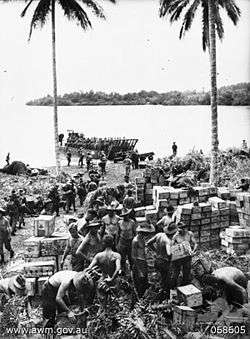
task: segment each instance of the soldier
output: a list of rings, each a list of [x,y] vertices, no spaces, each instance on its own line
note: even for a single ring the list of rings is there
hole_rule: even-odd
[[[6,211],[0,207],[0,253],[1,259],[0,264],[3,264],[5,259],[4,258],[3,244],[5,247],[10,253],[10,254],[11,259],[14,255],[14,251],[12,250],[11,243],[11,231],[9,223],[8,218],[5,217],[6,213]]]
[[[79,199],[81,208],[83,205],[83,203],[86,197],[87,193],[86,186],[82,179],[83,178],[80,178],[79,183],[77,186],[77,192]]]
[[[146,258],[145,245],[145,235],[156,232],[153,225],[149,226],[151,227],[138,225],[140,226],[137,229],[137,234],[134,238],[132,242],[132,252],[133,266],[132,270],[134,283],[139,297],[142,297],[148,287],[148,270]]]
[[[78,165],[81,169],[83,167],[83,163],[84,155],[82,151],[80,149],[79,156]]]
[[[114,240],[113,249],[115,249],[117,242],[118,233],[119,229],[119,222],[121,219],[116,213],[116,203],[111,203],[111,204],[107,209],[107,215],[105,215],[102,219],[102,225],[100,233],[102,237],[105,235],[112,235]]]
[[[71,263],[72,269],[73,271],[77,271],[79,272],[83,270],[84,268],[83,262],[76,253],[79,247],[83,240],[83,239],[79,234],[77,230],[77,223],[71,223],[69,227],[70,237],[70,238],[67,243],[61,262],[61,269],[63,269],[63,266],[66,258],[69,254],[71,257]]]
[[[90,264],[96,253],[100,252],[102,248],[101,239],[98,233],[98,230],[100,226],[100,222],[92,222],[87,225],[88,231],[87,235],[84,237],[82,242],[78,248],[76,252],[76,255],[83,259],[85,263],[84,262],[84,267],[86,267]]]
[[[187,254],[186,256],[173,262],[174,273],[174,277],[173,278],[175,286],[177,285],[177,281],[180,273],[180,271],[182,271],[183,279],[182,284],[185,285],[189,284],[191,279],[191,264],[192,256],[196,251],[197,247],[197,243],[194,236],[193,232],[187,230],[185,223],[179,222],[178,225],[178,229],[177,233],[173,236],[172,241],[172,245],[178,244],[182,244],[185,246]]]
[[[67,165],[69,168],[71,161],[72,155],[70,151],[68,151],[66,156],[67,160]]]
[[[92,160],[92,156],[90,152],[87,152],[86,161],[87,171],[89,172]]]
[[[88,297],[88,295],[93,294],[94,284],[92,280],[93,279],[89,279],[85,272],[67,271],[68,270],[63,271],[58,271],[53,275],[44,283],[42,293],[42,304],[44,323],[44,328],[53,328],[55,324],[56,313],[66,312],[68,317],[71,322],[76,322],[76,314],[68,308],[74,303],[72,302],[82,301],[82,296]]]
[[[26,285],[26,281],[24,277],[20,274],[19,275],[6,278],[0,280],[0,294],[4,294],[9,297],[18,296],[25,296],[26,292],[27,292]]]
[[[10,217],[11,235],[15,235],[16,231],[17,221],[18,223],[19,217],[20,203],[17,196],[15,191],[13,190],[9,198],[9,200],[6,207],[6,214]]]
[[[76,211],[75,202],[75,195],[76,195],[74,182],[75,181],[71,180],[67,182],[67,183],[63,188],[64,193],[64,197],[66,201],[66,213],[69,213],[72,205],[73,207],[74,212]]]
[[[55,184],[53,188],[50,191],[47,198],[51,200],[53,205],[52,206],[52,213],[56,212],[56,216],[59,216],[60,200],[60,195],[58,190],[59,186],[58,184]]]
[[[134,237],[136,234],[136,223],[135,221],[131,219],[130,214],[131,210],[126,210],[124,209],[121,215],[122,220],[120,220],[118,224],[119,228],[118,227],[117,247],[117,251],[120,253],[121,257],[121,261],[122,273],[125,274],[126,270],[126,259],[127,257],[130,265],[130,268],[132,268],[132,258],[131,254],[132,248],[132,241]]]
[[[7,167],[10,163],[10,153],[8,153],[6,157],[6,161]]]
[[[155,269],[158,270],[161,276],[161,281],[162,293],[168,300],[170,297],[170,269],[171,247],[171,241],[170,237],[174,235],[177,231],[177,225],[173,222],[164,227],[164,232],[157,233],[153,238],[146,242],[146,246],[150,246],[156,253],[155,265]]]
[[[113,283],[121,268],[121,257],[119,253],[113,251],[112,248],[113,240],[112,236],[107,236],[103,237],[103,242],[102,242],[104,249],[103,251],[96,254],[91,263],[87,269],[88,270],[90,270],[96,267],[100,269],[102,273],[105,282],[109,284]]]

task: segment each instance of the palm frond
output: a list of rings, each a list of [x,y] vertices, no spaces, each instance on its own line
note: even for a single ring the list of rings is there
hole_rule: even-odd
[[[241,12],[238,6],[236,5],[234,0],[218,0],[219,5],[225,9],[227,13],[227,14],[234,24],[235,25],[236,25],[238,21],[241,14]]]
[[[39,2],[34,12],[31,22],[30,27],[29,40],[30,40],[32,33],[33,29],[37,27],[38,23],[42,28],[46,22],[48,14],[49,14],[50,10],[50,8],[51,0],[39,0]]]
[[[224,29],[222,20],[220,14],[220,9],[218,3],[215,4],[214,16],[215,22],[215,26],[219,39],[222,40],[224,36]]]
[[[96,16],[101,18],[105,19],[104,13],[103,12],[103,8],[98,4],[94,1],[92,0],[79,0],[85,4],[83,5],[85,5],[92,9],[92,10]],[[112,2],[114,2],[113,0]]]
[[[170,22],[173,23],[173,22],[178,20],[181,14],[181,13],[186,6],[187,6],[190,1],[191,0],[185,0],[180,2],[178,3],[180,4],[172,4],[172,6],[170,5],[169,9],[169,13],[173,13],[172,14],[170,17]]]
[[[21,17],[24,17],[28,9],[34,0],[30,0],[29,2],[24,9],[21,14]],[[25,0],[26,3],[28,0]]]
[[[180,39],[184,36],[185,32],[189,30],[191,28],[196,11],[201,1],[202,0],[194,0],[194,1],[190,7],[187,11],[184,17],[182,26],[180,32],[179,37]]]
[[[76,0],[58,0],[58,1],[63,9],[64,11],[65,16],[70,20],[76,20],[81,26],[85,31],[87,28],[91,28],[92,26],[87,14],[84,10],[78,3]]]
[[[207,46],[209,49],[209,14],[208,5],[207,1],[202,1],[202,45],[203,51],[206,51]]]
[[[160,4],[159,15],[161,17],[165,17],[168,13],[170,4],[173,2],[175,2],[175,0],[160,0]]]

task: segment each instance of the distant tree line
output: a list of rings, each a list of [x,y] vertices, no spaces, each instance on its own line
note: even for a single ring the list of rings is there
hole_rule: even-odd
[[[104,105],[210,105],[210,93],[208,92],[187,91],[183,92],[177,91],[172,91],[164,93],[159,93],[155,91],[143,91],[124,94],[120,94],[115,92],[109,93],[89,91],[90,92],[76,92],[68,94],[64,94],[63,96],[58,96],[58,105],[65,106]],[[250,83],[241,83],[233,85],[221,87],[218,91],[218,101],[219,105],[241,106],[250,105]],[[48,95],[45,97],[28,102],[27,105],[44,106],[54,105],[52,96]]]

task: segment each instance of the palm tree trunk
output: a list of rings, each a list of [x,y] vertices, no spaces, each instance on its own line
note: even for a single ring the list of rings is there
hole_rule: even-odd
[[[54,121],[54,135],[55,149],[56,163],[56,167],[57,175],[59,175],[60,171],[60,160],[59,153],[58,132],[58,124],[57,103],[57,83],[56,62],[56,46],[55,25],[55,0],[52,0],[52,12],[51,10],[52,16],[52,49],[53,69],[53,93]]]
[[[219,145],[218,138],[218,129],[217,106],[217,81],[216,58],[216,39],[215,24],[213,8],[212,1],[214,0],[208,0],[209,8],[209,43],[210,65],[211,91],[210,98],[211,96],[211,122],[212,126],[211,145],[211,158],[210,179],[210,183],[217,186],[218,180],[218,143]]]

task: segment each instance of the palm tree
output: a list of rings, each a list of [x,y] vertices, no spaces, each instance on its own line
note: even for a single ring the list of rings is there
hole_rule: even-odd
[[[54,138],[55,146],[56,164],[57,174],[61,173],[60,172],[60,160],[59,153],[58,134],[57,93],[57,83],[56,60],[56,44],[55,21],[55,6],[56,2],[62,7],[65,16],[70,20],[75,20],[85,30],[92,27],[92,26],[87,13],[81,6],[78,2],[83,2],[81,3],[93,11],[94,15],[102,19],[105,19],[105,17],[102,9],[95,0],[39,0],[37,5],[33,14],[32,21],[31,19],[29,38],[30,40],[32,33],[33,29],[40,25],[42,28],[47,21],[49,14],[51,14],[52,34],[52,52],[53,86],[53,91],[54,123]],[[37,2],[36,0],[24,0],[28,3],[20,15],[23,17],[33,2]],[[114,3],[116,0],[109,0]]]
[[[186,11],[184,15],[179,37],[181,39],[187,31],[191,28],[197,9],[201,6],[202,14],[202,45],[204,52],[208,47],[210,59],[210,68],[211,92],[210,96],[211,100],[211,119],[212,127],[211,152],[210,183],[216,185],[218,180],[217,166],[218,160],[218,132],[217,109],[217,81],[216,58],[216,32],[220,40],[222,40],[224,35],[224,29],[220,13],[220,9],[224,9],[231,20],[236,25],[240,16],[240,10],[236,5],[234,0],[160,0],[160,17],[169,17],[171,23],[178,20],[184,10]]]

